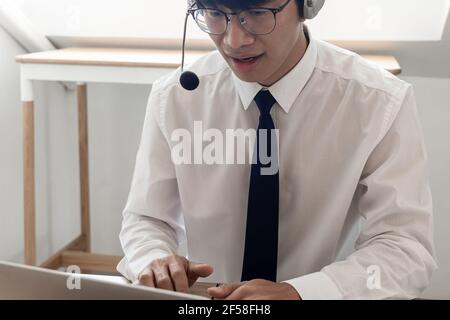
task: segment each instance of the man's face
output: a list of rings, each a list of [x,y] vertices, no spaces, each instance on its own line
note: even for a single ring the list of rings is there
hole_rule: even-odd
[[[295,0],[291,0],[289,4],[280,12],[276,16],[276,26],[272,33],[265,35],[254,35],[245,30],[240,24],[236,16],[232,16],[231,21],[226,32],[221,35],[210,35],[216,46],[235,74],[242,80],[248,82],[257,82],[263,85],[270,86],[281,78],[292,69],[299,60],[301,56],[301,42],[303,38],[302,27],[303,20],[299,18],[297,5]],[[277,8],[286,3],[286,0],[273,0],[260,7],[273,8]],[[241,60],[248,57],[258,57],[249,62]],[[219,5],[218,9],[227,12],[232,12],[228,9]]]

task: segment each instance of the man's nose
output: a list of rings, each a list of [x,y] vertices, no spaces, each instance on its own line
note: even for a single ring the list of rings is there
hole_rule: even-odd
[[[226,32],[224,35],[224,44],[232,49],[238,49],[244,46],[251,45],[255,41],[254,36],[247,31],[243,27],[236,16],[232,16],[230,21]]]

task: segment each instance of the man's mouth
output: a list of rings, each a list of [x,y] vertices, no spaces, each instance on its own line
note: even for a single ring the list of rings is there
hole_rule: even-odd
[[[247,72],[252,70],[256,67],[257,63],[261,58],[263,54],[259,55],[253,56],[240,57],[236,57],[230,56],[232,60],[234,67],[238,70],[242,72]]]
[[[241,57],[231,57],[234,61],[239,62],[250,63],[256,60],[262,56],[262,54],[260,55],[255,56]]]

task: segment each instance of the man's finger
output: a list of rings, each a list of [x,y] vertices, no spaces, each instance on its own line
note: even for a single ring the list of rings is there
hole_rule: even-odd
[[[174,286],[175,286],[175,290],[179,292],[183,292],[187,293],[188,291],[188,281],[185,268],[178,263],[170,263],[169,266],[170,275]]]
[[[189,286],[190,286],[197,281],[198,277],[207,277],[213,273],[213,268],[211,265],[207,264],[200,264],[188,261],[187,271],[187,275],[189,282]]]
[[[231,294],[237,289],[242,286],[246,282],[235,282],[237,283],[223,284],[218,287],[212,287],[207,290],[208,294],[212,297],[219,299],[223,299],[227,297]]]
[[[152,269],[154,276],[156,287],[162,289],[174,291],[174,289],[171,278],[169,272],[168,266],[166,265],[162,265],[164,266],[161,266],[156,269]]]
[[[154,278],[153,273],[151,269],[148,269],[140,274],[136,282],[137,282],[137,284],[150,287],[155,287]]]

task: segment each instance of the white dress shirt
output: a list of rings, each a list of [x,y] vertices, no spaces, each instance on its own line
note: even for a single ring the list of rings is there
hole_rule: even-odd
[[[311,37],[304,57],[290,72],[268,89],[277,101],[271,114],[279,133],[279,240],[277,281],[289,282],[304,299],[367,299],[416,297],[427,285],[435,268],[433,238],[432,203],[427,170],[427,156],[412,87],[408,84],[356,54]],[[200,59],[187,68],[196,72],[200,79],[198,90],[188,92],[179,85],[180,69],[154,83],[149,99],[129,197],[123,213],[123,224],[120,236],[125,255],[117,269],[132,282],[151,261],[177,252],[180,241],[187,240],[188,260],[212,264],[215,272],[203,281],[232,282],[241,280],[251,163],[241,164],[175,164],[171,159],[171,151],[176,143],[171,137],[174,130],[184,128],[193,134],[195,121],[202,121],[203,129],[215,128],[223,132],[228,129],[255,129],[258,123],[259,111],[253,99],[262,86],[256,83],[243,82],[236,77],[219,53],[215,51]],[[357,229],[351,252],[345,252],[345,246]]]

